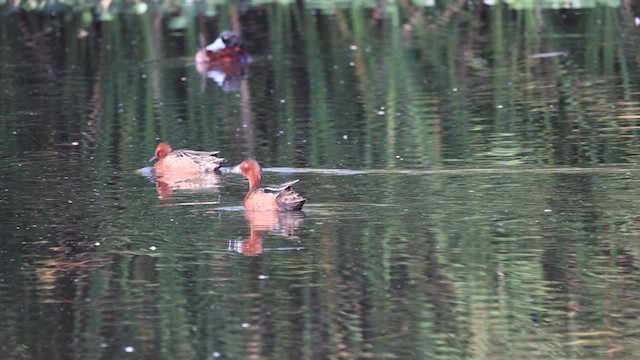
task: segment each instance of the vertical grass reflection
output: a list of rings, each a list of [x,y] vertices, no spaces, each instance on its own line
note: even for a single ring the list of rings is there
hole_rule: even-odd
[[[3,254],[9,254],[2,271],[13,276],[0,286],[7,308],[0,326],[2,358],[121,358],[129,345],[144,358],[202,358],[210,356],[292,358],[558,358],[628,356],[638,353],[634,330],[638,326],[636,247],[638,228],[635,170],[596,166],[638,161],[638,32],[629,15],[614,8],[600,6],[577,13],[509,9],[506,4],[482,7],[459,1],[438,2],[439,8],[424,8],[408,2],[378,3],[363,1],[343,7],[333,2],[288,2],[251,6],[205,3],[206,12],[217,18],[182,12],[179,21],[168,13],[121,14],[108,21],[87,22],[72,13],[48,16],[33,11],[3,18],[0,27],[0,148],[3,156],[0,180],[12,187],[2,199]],[[220,150],[229,158],[257,157],[266,164],[299,167],[374,169],[382,172],[350,177],[310,173],[303,180],[313,200],[299,253],[273,252],[249,259],[227,250],[227,241],[246,236],[244,220],[231,210],[221,215],[205,208],[161,207],[152,184],[133,176],[133,170],[143,166],[160,138],[181,147]],[[255,57],[240,91],[226,91],[198,74],[190,63],[199,32],[211,37],[227,27],[241,30]],[[241,191],[232,177],[223,201],[240,203]],[[562,165],[594,166],[593,173],[574,174]],[[268,234],[266,244],[291,246],[290,240]],[[441,174],[401,173],[404,169],[445,169]],[[450,174],[446,170],[485,167],[493,171]],[[563,174],[525,171],[550,166]]]

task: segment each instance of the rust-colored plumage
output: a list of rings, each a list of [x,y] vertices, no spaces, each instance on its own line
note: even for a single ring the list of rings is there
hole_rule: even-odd
[[[173,150],[169,144],[164,142],[157,145],[154,157],[149,161],[158,160],[153,167],[154,173],[158,176],[163,176],[172,175],[176,176],[185,175],[197,175],[201,173],[211,172],[220,168],[225,159],[218,157],[219,151],[212,151],[212,152],[188,150],[185,149]]]
[[[244,203],[245,210],[256,211],[277,211],[300,210],[307,200],[292,189],[292,185],[298,182],[298,180],[294,180],[277,186],[271,187],[260,188],[262,180],[262,170],[258,162],[254,160],[246,160],[232,169],[231,172],[241,174],[249,180],[249,190],[245,196]]]
[[[196,63],[215,62],[245,62],[250,59],[244,50],[244,44],[242,39],[239,35],[232,31],[226,30],[221,33],[215,41],[196,53],[195,58]]]

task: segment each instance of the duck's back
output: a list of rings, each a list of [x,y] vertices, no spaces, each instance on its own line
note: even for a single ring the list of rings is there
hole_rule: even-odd
[[[280,210],[286,210],[290,211],[297,210],[301,210],[303,206],[307,199],[301,196],[290,188],[279,194],[276,198],[276,202]]]
[[[226,159],[218,157],[219,151],[215,151],[209,152],[205,151],[185,150],[174,150],[167,158],[171,157],[173,163],[180,164],[194,168],[201,172],[210,172],[218,169],[225,160]]]
[[[255,190],[247,194],[245,198],[244,205],[246,210],[271,211],[277,211],[284,210],[288,211],[295,210],[300,210],[306,201],[306,199],[301,196],[291,188],[291,185],[297,182],[299,180],[295,180],[288,183],[273,187],[261,188]]]
[[[277,191],[276,202],[277,206],[279,210],[286,210],[290,211],[295,210],[300,210],[306,201],[306,199],[293,190],[292,186],[300,180],[297,179],[292,181],[282,184],[275,188],[266,188],[268,189]]]
[[[200,171],[198,165],[190,158],[179,153],[179,151],[174,151],[163,158],[156,163],[153,168],[155,172],[160,173],[196,173]]]

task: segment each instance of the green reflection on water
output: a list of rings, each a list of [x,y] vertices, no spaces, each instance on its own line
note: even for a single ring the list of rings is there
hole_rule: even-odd
[[[171,15],[153,11],[115,16],[111,21],[88,23],[81,15],[27,13],[4,17],[0,29],[0,168],[3,266],[0,296],[6,311],[0,316],[1,358],[123,358],[133,349],[133,356],[154,358],[259,357],[280,358],[569,358],[633,356],[637,351],[638,276],[636,266],[638,226],[636,154],[638,150],[637,32],[628,13],[603,6],[580,13],[513,12],[505,6],[438,12],[401,3],[374,9],[366,2],[317,14],[311,4],[271,5],[243,10],[224,4],[211,9],[221,20],[195,16],[177,27]],[[159,200],[156,186],[133,171],[144,166],[160,138],[181,147],[218,150],[233,162],[252,155],[268,166],[286,167],[265,172],[268,184],[299,177],[299,191],[308,199],[304,221],[262,220],[260,229],[239,208],[247,183],[226,173],[212,190],[180,189]],[[231,92],[200,76],[190,63],[200,31],[209,37],[238,23],[254,60]]]

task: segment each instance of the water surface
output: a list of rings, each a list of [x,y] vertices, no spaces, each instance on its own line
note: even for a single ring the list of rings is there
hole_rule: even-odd
[[[575,11],[512,10],[503,5],[450,11],[399,4],[318,10],[313,3],[237,7],[217,4],[214,17],[206,11],[176,15],[156,10],[116,13],[111,20],[74,12],[20,12],[3,15],[0,29],[0,252],[3,259],[0,282],[0,352],[2,359],[245,358],[298,359],[356,358],[443,359],[524,359],[631,358],[638,353],[640,301],[637,240],[640,230],[637,206],[640,102],[637,75],[638,32],[632,7],[597,7]],[[141,173],[159,140],[198,150],[220,150],[230,166],[250,156],[263,164],[266,185],[300,178],[295,188],[308,199],[303,212],[251,214],[241,208],[247,181],[226,171],[197,181],[166,186]],[[246,68],[215,80],[202,76],[191,61],[200,31],[209,39],[236,24],[254,61]]]

